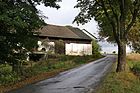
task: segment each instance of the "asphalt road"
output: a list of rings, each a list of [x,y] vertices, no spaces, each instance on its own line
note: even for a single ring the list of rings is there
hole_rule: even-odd
[[[91,91],[94,91],[97,86],[102,78],[111,70],[112,63],[116,61],[116,56],[112,55],[107,55],[107,56],[103,58],[90,63],[73,69],[63,72],[56,76],[52,78],[44,80],[34,84],[28,85],[20,89],[18,89],[7,93],[91,93]]]

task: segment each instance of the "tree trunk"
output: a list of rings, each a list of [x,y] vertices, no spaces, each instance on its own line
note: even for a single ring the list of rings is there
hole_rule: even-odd
[[[118,45],[118,62],[116,72],[118,72],[125,71],[126,61],[126,44],[122,42],[119,44]]]

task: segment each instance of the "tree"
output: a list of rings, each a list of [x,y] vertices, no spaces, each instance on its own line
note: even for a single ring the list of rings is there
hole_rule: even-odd
[[[64,41],[60,39],[60,40],[55,41],[55,53],[58,54],[65,54],[65,42]]]
[[[128,34],[129,38],[128,36],[129,41],[130,42],[128,42],[132,50],[137,53],[140,53],[140,23],[136,23],[138,24],[135,24]]]
[[[45,24],[42,18],[42,16],[39,16],[39,10],[36,9],[36,5],[43,4],[47,7],[48,6],[52,7],[59,8],[59,6],[56,2],[61,1],[59,0],[0,0],[0,63],[2,64],[7,63],[13,66],[13,71],[15,71],[19,63],[20,65],[21,60],[24,60],[26,56],[27,51],[31,51],[33,47],[35,47],[37,43],[36,39],[33,35],[37,33],[35,31],[42,27]]]
[[[101,48],[101,47],[97,42],[96,40],[92,40],[92,53],[95,54],[100,54]]]
[[[111,52],[114,54],[116,54],[116,51]]]
[[[118,72],[123,71],[125,70],[126,60],[126,45],[128,41],[127,37],[128,35],[128,34],[136,22],[137,21],[139,20],[140,16],[140,1],[138,0],[77,0],[78,4],[74,7],[79,8],[80,8],[80,13],[76,17],[74,21],[75,22],[79,23],[84,24],[88,22],[93,18],[97,21],[99,26],[99,30],[102,36],[108,38],[107,40],[112,42],[117,43],[118,47],[118,62],[116,71]]]

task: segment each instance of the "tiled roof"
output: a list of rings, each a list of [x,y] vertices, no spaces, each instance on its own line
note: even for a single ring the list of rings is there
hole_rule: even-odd
[[[51,25],[49,24],[45,26],[41,29],[39,31],[40,34],[38,35],[41,36],[51,37],[66,38],[77,39],[81,39],[92,40],[90,37],[81,30],[78,28],[77,28],[70,26],[63,26]]]

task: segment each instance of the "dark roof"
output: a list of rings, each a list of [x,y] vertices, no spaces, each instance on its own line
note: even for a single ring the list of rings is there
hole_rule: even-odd
[[[43,27],[43,28],[39,30],[39,36],[53,37],[64,38],[78,39],[91,40],[92,40],[90,37],[81,30],[78,28],[77,28],[70,26],[59,26],[47,24],[47,25]]]
[[[89,36],[80,29],[75,27],[69,26],[65,26],[68,28],[74,33],[80,37],[80,38],[87,39],[91,39]]]

